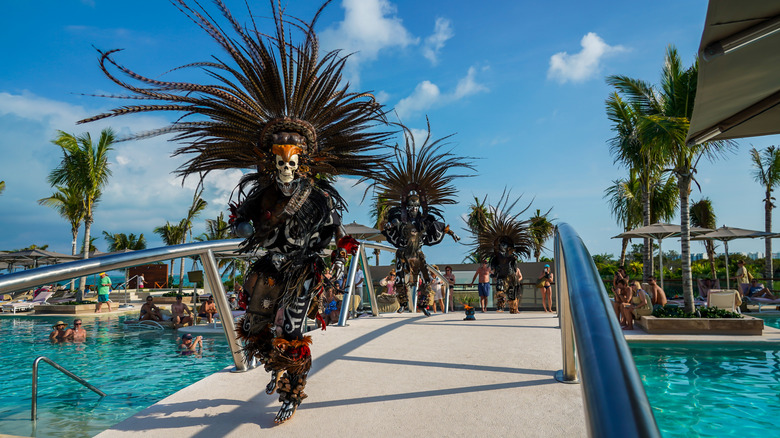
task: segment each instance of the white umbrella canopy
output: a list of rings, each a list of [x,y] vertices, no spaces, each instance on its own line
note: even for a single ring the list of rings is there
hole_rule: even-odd
[[[354,222],[344,225],[344,229],[347,234],[359,240],[364,240],[375,241],[380,242],[385,240],[385,237],[381,234],[380,230],[357,223],[353,221]]]
[[[641,227],[625,232],[613,237],[614,238],[645,238],[657,240],[659,243],[660,286],[663,290],[664,284],[663,259],[662,244],[663,239],[671,237],[678,237],[681,233],[681,225],[677,224],[659,223],[661,222]],[[690,227],[689,231],[691,235],[697,235],[711,232],[711,229],[695,227]]]
[[[709,233],[703,234],[691,239],[694,240],[718,240],[723,242],[725,250],[726,272],[727,289],[730,289],[730,281],[728,259],[729,254],[728,249],[728,242],[732,240],[747,238],[774,237],[775,233],[769,233],[762,231],[731,227],[723,226]]]

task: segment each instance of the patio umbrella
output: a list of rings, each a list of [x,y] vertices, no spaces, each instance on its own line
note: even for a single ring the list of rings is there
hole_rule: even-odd
[[[697,89],[687,142],[689,144],[697,144],[710,140],[720,140],[780,133],[780,72],[780,16],[780,3],[766,0],[710,0],[699,50],[699,59]]]
[[[727,289],[730,289],[730,281],[728,259],[728,242],[736,239],[766,237],[772,236],[775,234],[756,230],[752,230],[723,226],[709,233],[699,235],[691,240],[718,240],[723,242],[725,249],[726,275]]]
[[[378,229],[370,227],[355,222],[349,223],[351,224],[344,225],[345,233],[359,240],[366,240],[380,242],[385,240],[385,238]]]
[[[612,238],[647,238],[659,241],[660,286],[663,290],[664,284],[662,241],[664,238],[677,237],[681,234],[681,225],[662,223],[656,223],[648,226],[640,227],[630,231],[624,232]],[[704,228],[694,227],[690,227],[689,231],[691,235],[696,235],[711,232],[712,230]]]
[[[16,251],[3,254],[0,254],[0,261],[1,261],[11,264],[17,264],[22,261],[32,261],[33,267],[37,268],[40,262],[48,262],[51,264],[55,264],[69,260],[75,260],[81,257],[77,256],[38,249],[30,249],[28,250]]]

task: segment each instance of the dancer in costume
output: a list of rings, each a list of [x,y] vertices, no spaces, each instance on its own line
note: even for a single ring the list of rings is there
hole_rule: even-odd
[[[502,311],[508,301],[510,313],[519,313],[519,303],[522,298],[522,289],[517,267],[518,256],[531,257],[532,239],[529,230],[530,220],[522,221],[518,219],[520,215],[527,211],[530,205],[518,213],[511,214],[519,199],[509,203],[509,194],[505,191],[495,206],[488,205],[488,213],[475,238],[474,251],[479,259],[489,260],[489,265],[495,273],[496,307],[497,311]]]
[[[172,132],[183,145],[175,153],[192,157],[177,172],[183,176],[195,174],[202,178],[213,169],[250,169],[241,180],[230,205],[232,229],[243,241],[240,251],[249,252],[262,247],[267,252],[252,265],[243,288],[247,312],[236,328],[247,358],[256,357],[272,375],[265,391],[278,393],[282,406],[275,419],[278,424],[291,418],[305,396],[306,376],[311,366],[310,337],[303,335],[305,316],[323,288],[323,262],[318,254],[335,238],[339,248],[333,253],[334,278],[340,277],[347,255],[356,253],[357,241],[342,234],[340,213],[346,206],[331,181],[336,174],[367,178],[382,169],[389,156],[381,152],[392,132],[381,131],[386,124],[384,109],[369,95],[349,92],[340,75],[346,59],[333,52],[318,56],[318,41],[313,29],[322,7],[310,23],[286,16],[272,4],[274,32],[261,32],[253,20],[247,28],[237,22],[221,0],[214,0],[229,26],[217,24],[200,5],[191,7],[186,0],[174,0],[175,5],[218,42],[227,53],[228,62],[218,59],[186,65],[204,70],[218,84],[212,85],[161,81],[141,76],[113,61],[114,51],[101,52],[100,67],[109,78],[132,93],[124,98],[152,102],[129,105],[83,121],[87,122],[113,116],[150,111],[174,111],[184,116],[167,127],[135,138]],[[291,41],[290,30],[300,31],[304,40],[299,45]],[[112,71],[117,69],[131,79],[127,82]],[[274,325],[279,311],[280,330]]]
[[[432,293],[428,268],[422,248],[425,244],[431,246],[439,243],[449,234],[456,242],[460,238],[443,222],[439,206],[456,203],[454,196],[456,192],[452,182],[455,178],[468,175],[449,174],[454,169],[474,169],[467,159],[442,150],[444,138],[431,142],[429,124],[428,134],[422,146],[416,147],[411,131],[404,127],[405,148],[396,150],[395,162],[380,175],[376,176],[377,203],[389,208],[382,232],[390,244],[396,247],[396,269],[397,275],[394,289],[400,305],[399,314],[408,308],[407,282],[423,278],[418,290],[417,306],[428,316],[428,294]]]

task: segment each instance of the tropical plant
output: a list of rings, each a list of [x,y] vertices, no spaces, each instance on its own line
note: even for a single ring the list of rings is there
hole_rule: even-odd
[[[491,214],[486,204],[487,196],[482,200],[475,196],[474,199],[474,203],[468,206],[469,212],[466,221],[468,229],[471,231],[473,235],[478,235],[480,231],[484,228],[490,218]]]
[[[629,231],[643,224],[643,192],[640,182],[635,176],[636,171],[631,170],[629,179],[622,179],[614,180],[612,185],[605,190],[605,197],[608,201],[612,214],[625,231]],[[678,196],[675,179],[662,177],[654,180],[650,186],[650,218],[649,222],[668,221],[672,219],[676,211]],[[625,265],[625,259],[629,238],[622,238],[620,262],[621,267]]]
[[[0,181],[0,194],[2,194],[4,192],[6,184],[5,181]]]
[[[716,216],[710,199],[705,197],[691,204],[690,211],[691,226],[712,229],[716,229]],[[708,256],[710,268],[710,278],[717,278],[715,266],[715,250],[716,246],[713,240],[702,240]]]
[[[117,233],[113,234],[103,231],[103,235],[108,244],[108,251],[111,252],[126,250],[137,250],[146,249],[147,245],[143,232],[138,236],[132,233],[128,235],[124,233]]]
[[[644,153],[661,164],[676,177],[680,199],[682,273],[683,294],[686,312],[694,310],[690,255],[690,217],[689,202],[691,189],[698,162],[703,157],[713,160],[735,144],[730,141],[714,141],[693,145],[685,144],[697,86],[698,60],[688,68],[684,68],[675,47],[671,46],[667,49],[659,87],[652,87],[643,82],[622,76],[611,76],[608,81],[627,97],[632,106],[642,109],[637,128],[638,138]]]
[[[187,240],[188,233],[192,240],[192,231],[194,219],[206,208],[208,204],[201,196],[203,192],[203,187],[199,186],[194,193],[192,201],[185,218],[181,220],[180,225],[183,231],[182,239],[180,243],[184,244]],[[180,259],[179,288],[179,292],[183,292],[184,258],[184,257]]]
[[[534,215],[529,220],[529,231],[532,243],[532,249],[536,262],[540,261],[541,252],[545,249],[545,242],[554,234],[554,224],[546,218],[550,211],[549,211],[542,215],[539,209],[537,209]]]
[[[72,255],[78,255],[78,234],[80,225],[84,218],[85,212],[83,206],[83,196],[73,188],[56,186],[57,191],[49,197],[38,200],[39,204],[56,209],[60,216],[66,219],[71,226],[72,239],[71,242]],[[75,280],[71,280],[70,285],[71,290],[75,289]]]
[[[760,152],[755,148],[751,148],[750,153],[754,168],[753,173],[754,179],[765,188],[765,195],[763,200],[765,212],[765,232],[772,232],[772,210],[775,206],[772,194],[773,189],[780,183],[780,149],[773,145]],[[773,278],[772,238],[768,237],[765,240],[765,255],[764,278]]]
[[[84,222],[84,247],[83,258],[89,258],[89,248],[91,241],[90,232],[94,217],[94,208],[100,199],[103,187],[107,185],[111,172],[109,166],[108,157],[115,139],[114,132],[109,128],[102,130],[97,145],[93,144],[92,139],[89,133],[83,133],[77,137],[72,134],[60,131],[53,143],[62,149],[63,155],[62,161],[49,175],[48,179],[52,187],[59,186],[66,187],[81,194],[83,198]],[[81,277],[76,300],[81,302],[86,282],[86,277]]]
[[[651,224],[651,217],[650,188],[653,182],[658,179],[662,171],[661,162],[647,150],[639,135],[639,127],[642,116],[648,110],[641,100],[635,99],[624,100],[618,92],[613,92],[606,101],[606,111],[608,119],[612,122],[612,129],[616,134],[609,142],[610,151],[616,163],[620,163],[626,166],[630,173],[629,182],[634,181],[631,185],[639,187],[639,199],[641,203],[642,219],[642,225],[646,226]],[[620,76],[613,76],[606,79],[608,83],[620,89],[618,81],[630,81],[638,90],[642,90],[646,93],[651,93],[651,85],[639,80]],[[643,277],[646,281],[653,269],[653,261],[652,252],[646,250],[643,254]],[[650,239],[644,239],[644,249],[652,248]]]
[[[162,226],[154,228],[153,232],[160,236],[166,246],[176,245],[181,243],[184,238],[185,233],[181,222],[177,224],[171,224],[170,222],[166,222],[166,224]],[[173,262],[171,262],[169,266],[169,278],[173,276]]]
[[[66,187],[56,186],[57,191],[47,198],[43,198],[37,201],[40,205],[47,206],[55,209],[59,215],[68,221],[71,227],[72,239],[71,243],[72,251],[72,255],[78,254],[77,249],[79,228],[84,218],[85,214],[83,207],[83,198],[81,194],[72,187]]]
[[[234,237],[228,223],[224,218],[224,213],[221,212],[216,219],[206,219],[206,232],[194,237],[194,241],[203,241],[222,240]],[[222,275],[225,275],[229,270],[231,273],[230,278],[233,279],[236,277],[235,272],[242,269],[244,262],[239,258],[220,258],[218,261],[218,268],[222,269]]]
[[[85,252],[92,253],[99,250],[98,249],[94,243],[98,238],[96,237],[90,237],[89,242],[88,248]],[[85,242],[82,242],[82,244],[79,250],[79,253],[83,254],[85,251]]]

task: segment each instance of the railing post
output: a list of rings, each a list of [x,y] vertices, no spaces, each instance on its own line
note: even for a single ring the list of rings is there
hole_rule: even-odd
[[[342,306],[339,318],[338,326],[343,327],[347,325],[346,323],[352,296],[354,288],[354,284],[356,273],[359,263],[359,255],[364,246],[360,243],[357,254],[353,256],[351,261],[347,279],[347,287],[342,299]]]
[[[208,284],[215,302],[218,312],[221,317],[222,325],[234,362],[237,371],[248,371],[247,361],[242,350],[237,341],[235,333],[235,327],[232,315],[218,270],[216,260],[213,251],[209,249],[205,252],[200,254],[201,259],[204,269],[205,279]]]
[[[364,246],[360,245],[360,258],[364,269],[364,279],[369,297],[372,313],[373,316],[379,316],[378,306],[377,299],[375,295],[375,291],[373,285],[373,279],[370,272],[370,269],[368,269],[368,261]]]
[[[559,234],[556,229],[554,244],[554,262],[556,294],[558,315],[561,332],[562,354],[563,369],[556,372],[555,377],[556,380],[563,383],[579,383],[577,376],[577,370],[575,356],[575,344],[569,295],[568,282],[568,278],[566,272],[566,262]]]

